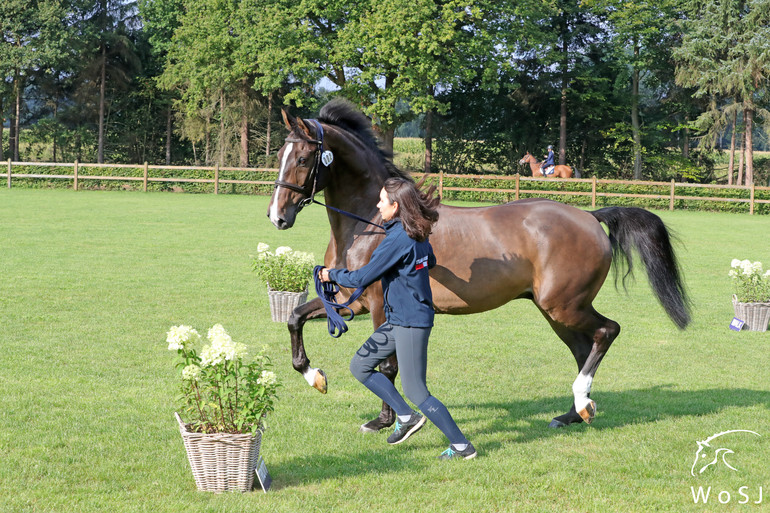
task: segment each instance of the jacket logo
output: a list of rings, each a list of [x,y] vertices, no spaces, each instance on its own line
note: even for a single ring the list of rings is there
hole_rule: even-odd
[[[415,270],[419,270],[423,269],[427,267],[428,255],[417,260],[415,266]]]

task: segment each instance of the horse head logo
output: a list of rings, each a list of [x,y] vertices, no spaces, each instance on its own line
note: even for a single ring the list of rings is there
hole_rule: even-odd
[[[724,447],[716,448],[710,443],[719,437],[730,433],[743,432],[750,433],[757,436],[762,436],[755,432],[747,430],[730,430],[715,434],[702,441],[697,441],[698,448],[695,455],[695,460],[691,469],[691,475],[696,476],[695,470],[698,465],[701,464],[698,474],[702,473],[709,467],[717,464],[721,456],[723,464],[735,472],[737,469],[729,464],[725,458],[728,454],[735,453],[731,449]]]

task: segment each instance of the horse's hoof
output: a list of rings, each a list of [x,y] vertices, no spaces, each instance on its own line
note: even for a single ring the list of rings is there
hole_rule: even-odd
[[[380,418],[376,418],[362,425],[359,430],[360,433],[375,433],[381,431],[385,427],[387,427]]]
[[[556,418],[555,418],[549,423],[548,427],[551,428],[562,428],[567,426],[568,424],[565,423],[561,421]]]
[[[314,379],[313,387],[323,394],[327,394],[327,379],[325,373],[320,369],[318,369]]]
[[[359,431],[361,433],[377,433],[379,429],[376,429],[369,427],[369,423],[360,426]]]
[[[586,424],[590,424],[594,419],[596,412],[596,404],[594,401],[590,401],[584,408],[577,412]]]

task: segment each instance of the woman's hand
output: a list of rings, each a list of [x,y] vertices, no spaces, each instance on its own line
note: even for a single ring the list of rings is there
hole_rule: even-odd
[[[328,268],[324,268],[319,271],[319,276],[321,281],[324,282],[329,282],[331,281],[329,277],[329,270]]]

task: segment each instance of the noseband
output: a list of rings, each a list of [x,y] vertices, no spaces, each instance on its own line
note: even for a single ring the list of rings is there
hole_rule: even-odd
[[[321,166],[328,167],[323,161],[323,129],[321,124],[316,119],[310,120],[316,125],[318,138],[309,140],[294,138],[287,138],[285,142],[309,142],[317,145],[314,154],[314,163],[304,185],[300,186],[277,178],[274,184],[276,188],[283,187],[299,193],[305,196],[298,204],[299,211],[305,206],[313,202],[317,187],[319,171]]]

